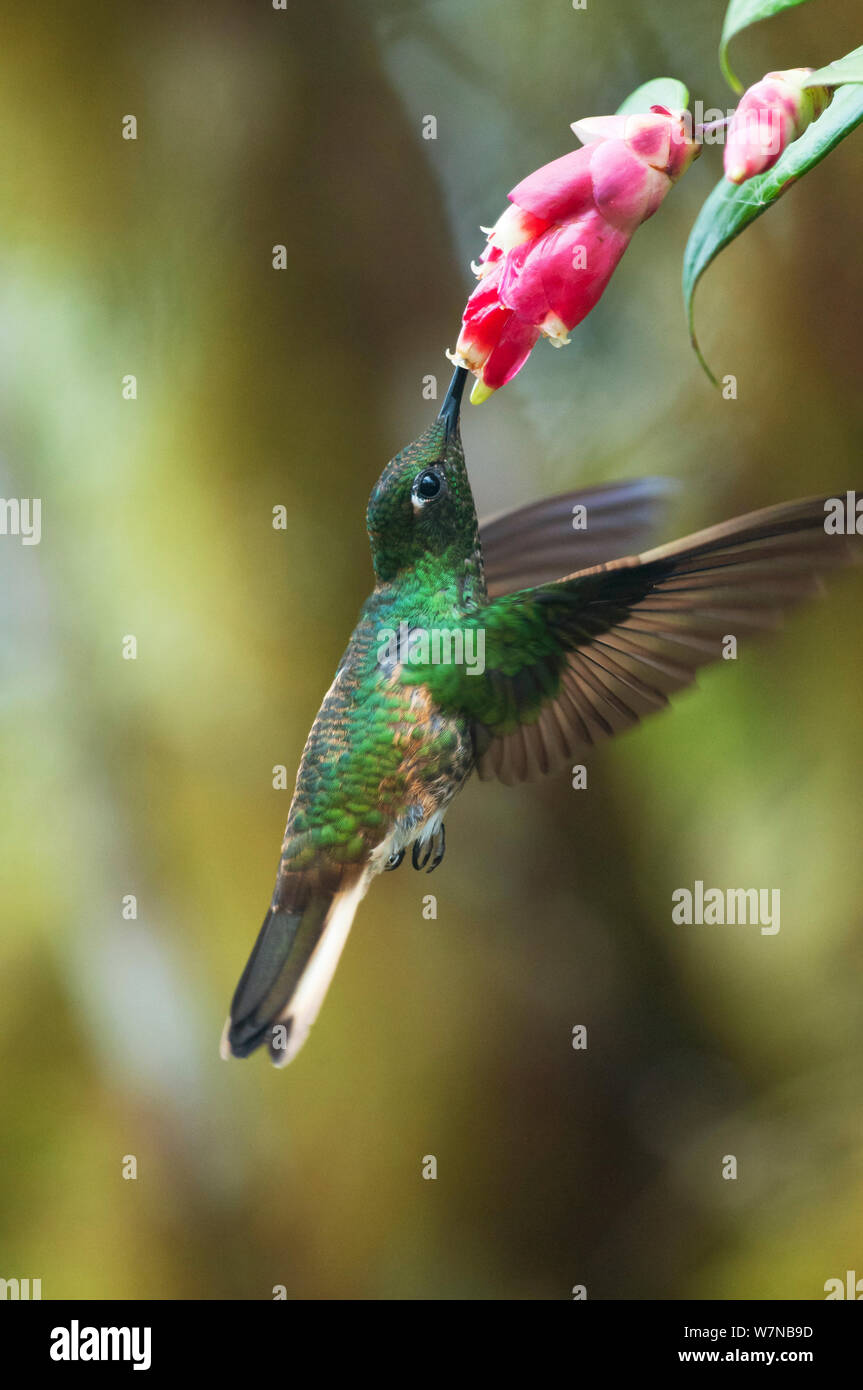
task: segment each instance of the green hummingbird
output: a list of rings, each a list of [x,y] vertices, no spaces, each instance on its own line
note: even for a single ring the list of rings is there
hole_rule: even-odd
[[[397,867],[410,847],[414,867],[432,872],[444,856],[446,810],[472,772],[510,784],[561,770],[592,746],[667,705],[672,692],[691,683],[698,667],[721,657],[726,635],[774,626],[782,610],[817,589],[820,574],[848,558],[848,538],[826,534],[824,497],[782,504],[743,516],[638,555],[624,551],[653,526],[668,485],[655,479],[570,493],[478,523],[459,432],[459,412],[466,371],[457,368],[436,422],[388,463],[372,493],[366,517],[376,581],[307,739],[291,803],[271,905],[235,992],[222,1040],[222,1055],[244,1057],[265,1043],[276,1066],[288,1064],[302,1047],[330,984],[357,909],[374,876]]]

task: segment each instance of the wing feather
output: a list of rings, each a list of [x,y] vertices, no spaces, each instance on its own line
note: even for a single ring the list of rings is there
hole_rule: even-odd
[[[480,523],[480,539],[489,598],[552,581],[574,571],[596,565],[641,547],[653,537],[676,485],[662,478],[645,478],[628,482],[577,490],[494,515]],[[573,528],[573,512],[576,505],[586,508],[586,528]]]
[[[519,672],[521,698],[515,701],[522,723],[512,728],[512,701],[507,702],[507,725],[476,725],[479,776],[511,783],[564,767],[586,749],[634,725],[645,715],[665,707],[671,694],[693,683],[698,668],[722,656],[724,637],[776,628],[787,609],[821,590],[823,575],[857,557],[858,538],[827,534],[824,525],[826,498],[812,498],[767,508],[646,552],[600,564],[516,597],[544,612],[557,646],[557,691],[540,703],[523,698],[530,687]]]

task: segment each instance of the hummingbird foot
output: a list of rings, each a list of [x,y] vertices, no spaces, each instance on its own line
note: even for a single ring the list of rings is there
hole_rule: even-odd
[[[398,868],[401,864],[405,855],[405,849],[403,848],[399,851],[391,854],[384,868],[384,871],[392,871]]]
[[[414,869],[431,873],[439,866],[444,857],[446,846],[445,826],[442,821],[440,825],[430,838],[423,842],[418,840],[414,842],[412,850],[412,862]]]

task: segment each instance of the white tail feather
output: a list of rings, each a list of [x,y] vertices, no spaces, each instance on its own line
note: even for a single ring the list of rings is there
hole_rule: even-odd
[[[278,1046],[278,1030],[270,1047],[271,1060],[278,1067],[283,1067],[292,1061],[303,1045],[317,1017],[337,966],[351,928],[356,910],[366,892],[373,875],[366,872],[351,887],[335,895],[325,926],[291,999],[275,1022],[288,1028],[285,1046]]]

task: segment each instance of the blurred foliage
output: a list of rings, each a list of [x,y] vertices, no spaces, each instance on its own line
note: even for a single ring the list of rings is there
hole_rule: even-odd
[[[447,864],[431,882],[403,869],[373,886],[310,1044],[287,1073],[217,1059],[225,1008],[269,898],[289,796],[271,788],[273,765],[293,767],[371,577],[362,515],[383,462],[430,420],[422,375],[443,375],[481,235],[518,177],[571,147],[570,120],[613,111],[629,91],[658,72],[680,77],[707,106],[728,104],[715,56],[722,8],[712,0],[603,4],[320,0],[283,11],[236,3],[4,4],[0,239],[0,491],[44,499],[41,546],[2,540],[3,866],[0,1275],[42,1278],[44,1297],[269,1298],[276,1283],[302,1298],[565,1298],[578,1282],[594,1297],[823,1297],[824,1280],[860,1267],[863,1227],[860,839],[860,583],[846,576],[774,640],[703,676],[698,693],[589,761],[589,788],[469,786],[450,813]],[[541,344],[516,384],[465,417],[465,443],[480,508],[492,510],[583,482],[662,472],[684,482],[675,531],[796,495],[861,485],[863,139],[853,136],[718,261],[698,296],[702,344],[719,371],[738,375],[737,402],[712,392],[689,350],[678,283],[686,235],[721,166],[710,149],[635,240],[602,304],[560,354]],[[860,40],[841,0],[816,0],[736,39],[735,64],[748,81],[771,68],[825,63]],[[694,881],[782,888],[782,929],[673,927],[670,892]],[[421,917],[429,882],[438,894],[438,921]],[[575,1023],[590,1029],[586,1054],[569,1045]],[[288,270],[271,269],[271,247],[288,246]],[[720,1179],[726,1153],[738,1156],[738,1181]],[[426,1153],[438,1156],[438,1181],[420,1178]],[[138,141],[120,139],[125,113],[139,121]],[[121,399],[125,374],[138,376],[138,401]],[[120,1177],[125,1154],[138,1157],[138,1181]],[[138,636],[138,660],[119,656],[128,633]],[[420,138],[428,113],[438,116],[438,140]],[[138,895],[137,921],[120,914],[127,893]],[[288,507],[288,531],[270,525],[277,504]]]

